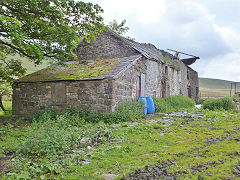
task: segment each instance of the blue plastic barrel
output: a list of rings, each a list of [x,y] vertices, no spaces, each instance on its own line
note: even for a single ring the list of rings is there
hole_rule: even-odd
[[[150,114],[155,113],[155,108],[153,99],[149,96],[147,98],[146,96],[147,106],[147,113]]]
[[[140,101],[144,103],[144,109],[143,114],[146,115],[147,113],[147,101],[145,97],[141,96],[139,97],[139,101]]]

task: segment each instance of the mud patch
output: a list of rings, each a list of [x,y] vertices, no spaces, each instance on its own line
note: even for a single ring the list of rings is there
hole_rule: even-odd
[[[185,170],[177,171],[173,173],[168,172],[168,170],[167,169],[173,165],[176,165],[176,163],[171,161],[172,160],[169,160],[165,161],[158,162],[153,166],[146,165],[148,166],[146,166],[142,169],[135,170],[134,172],[121,179],[122,180],[132,180],[147,179],[151,180],[160,179],[177,179],[177,177],[184,174],[188,174],[189,173]]]
[[[2,157],[0,157],[0,176],[8,171],[10,166],[9,163],[10,157],[4,156]]]
[[[234,166],[233,171],[233,175],[236,177],[240,177],[240,160],[236,166]]]

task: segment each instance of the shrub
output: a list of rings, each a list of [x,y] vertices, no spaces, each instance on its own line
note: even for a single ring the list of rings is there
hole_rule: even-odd
[[[137,119],[141,117],[143,115],[144,103],[137,100],[132,100],[130,101],[126,101],[122,103],[119,104],[116,109],[115,114],[118,119],[118,121],[122,122],[125,121],[132,121]]]
[[[204,101],[203,106],[204,109],[215,110],[232,110],[236,109],[236,107],[235,103],[234,103],[232,98],[226,97],[225,98],[213,99],[208,99]]]
[[[165,99],[166,103],[173,107],[175,110],[183,108],[191,108],[195,105],[195,101],[192,99],[188,97],[184,96],[179,96],[180,95],[176,96],[170,96]]]
[[[194,101],[196,102],[194,103],[199,104],[203,104],[205,100],[203,99],[198,99]]]
[[[173,108],[164,100],[166,99],[160,98],[153,98],[155,108],[155,112],[160,113],[169,112],[173,110]]]
[[[105,122],[106,123],[114,123],[128,121],[133,121],[143,116],[143,106],[144,106],[142,102],[135,100],[129,100],[131,101],[126,101],[118,104],[117,108],[116,108],[115,112],[107,113],[98,113],[88,108],[84,110],[79,110],[75,108],[69,108],[60,113],[57,113],[57,111],[53,109],[45,112],[44,113],[40,112],[36,113],[32,119],[30,120],[33,122],[44,122],[48,120],[57,120],[57,117],[59,114],[63,116],[69,124],[74,125],[80,125],[84,123],[84,122],[89,123],[97,123],[101,121]]]
[[[240,102],[240,97],[236,96],[231,97],[233,98],[233,100],[235,103]]]
[[[38,111],[34,114],[32,118],[28,119],[30,122],[45,122],[47,120],[52,120],[56,118],[57,114],[57,113],[56,109],[50,109],[44,112]]]
[[[187,108],[191,108],[195,105],[195,101],[192,99],[188,97],[182,96],[170,96],[165,99],[161,98],[153,98],[155,107],[155,111],[159,113],[160,112],[167,112],[176,111],[180,109]]]
[[[38,122],[34,122],[28,129],[24,140],[22,141],[21,146],[19,146],[18,152],[23,154],[30,155],[44,156],[49,155],[53,156],[54,155],[59,155],[68,152],[74,147],[77,145],[79,139],[79,135],[81,134],[76,127],[73,127],[70,122],[72,121],[67,118],[66,114],[64,115],[57,115],[55,120],[48,119],[44,120],[46,121]],[[42,116],[46,117],[46,113]]]

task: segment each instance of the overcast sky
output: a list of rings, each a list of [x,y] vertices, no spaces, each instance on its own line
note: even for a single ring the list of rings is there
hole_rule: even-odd
[[[125,18],[130,29],[127,36],[134,37],[136,41],[141,42],[151,43],[155,45],[160,49],[165,50],[169,48],[200,56],[201,59],[191,66],[194,70],[198,71],[200,77],[205,77],[230,80],[236,81],[240,81],[240,0],[84,0],[88,2],[98,3],[104,10],[103,16],[106,23],[115,19],[120,22]]]

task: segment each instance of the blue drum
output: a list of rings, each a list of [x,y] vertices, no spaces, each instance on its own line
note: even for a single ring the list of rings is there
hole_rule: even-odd
[[[153,99],[149,96],[147,98],[146,96],[147,106],[147,113],[150,114],[155,113],[155,108]]]
[[[146,115],[147,113],[147,101],[145,97],[141,96],[139,97],[139,101],[140,101],[144,103],[144,107],[143,114]]]

